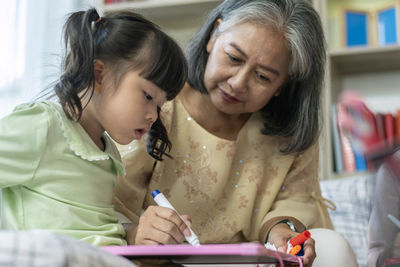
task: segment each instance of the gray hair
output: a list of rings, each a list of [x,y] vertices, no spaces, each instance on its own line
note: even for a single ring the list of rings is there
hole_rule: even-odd
[[[248,22],[269,26],[283,33],[291,54],[291,60],[288,79],[281,89],[281,93],[278,97],[274,97],[261,111],[264,118],[264,128],[261,133],[268,135],[278,135],[284,137],[291,137],[289,145],[281,151],[287,153],[304,151],[315,142],[320,130],[320,97],[323,84],[326,55],[326,48],[324,35],[319,16],[308,1],[304,0],[226,0],[211,12],[207,20],[196,36],[190,42],[186,50],[189,67],[189,77],[188,81],[191,86],[202,93],[208,94],[204,84],[204,73],[208,58],[206,46],[212,34],[216,36],[241,23]],[[222,20],[217,29],[213,29],[218,18]]]
[[[214,34],[218,35],[236,25],[247,22],[251,22],[272,27],[283,33],[290,49],[292,53],[292,59],[289,71],[289,75],[297,74],[301,77],[307,76],[311,70],[311,59],[313,55],[305,54],[309,52],[307,48],[308,42],[303,36],[305,31],[307,31],[307,23],[303,22],[304,19],[297,19],[291,9],[282,10],[275,3],[268,1],[252,1],[242,7],[242,8],[233,10],[230,15],[223,19]]]

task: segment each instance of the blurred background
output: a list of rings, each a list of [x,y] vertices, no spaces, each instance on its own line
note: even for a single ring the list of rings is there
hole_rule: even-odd
[[[61,56],[63,51],[62,36],[62,28],[68,14],[75,11],[84,10],[90,7],[96,7],[100,14],[122,10],[132,10],[142,14],[152,20],[175,39],[183,47],[200,26],[206,14],[223,0],[94,0],[8,0],[3,2],[0,11],[0,25],[2,25],[2,39],[0,46],[0,118],[11,112],[16,105],[25,102],[34,100],[42,90],[47,89],[56,80],[60,73]]]
[[[361,154],[341,149],[342,141],[337,121],[337,105],[339,96],[343,91],[352,90],[360,94],[381,127],[380,136],[391,144],[394,138],[400,139],[400,16],[400,0],[309,0],[320,15],[325,32],[328,46],[325,85],[322,96],[323,116],[323,128],[320,140],[320,171],[319,176],[321,180],[341,178],[372,171]],[[136,11],[155,22],[184,48],[192,36],[198,31],[209,12],[223,0],[33,0],[8,0],[2,2],[0,13],[0,22],[3,27],[0,55],[0,118],[9,113],[18,104],[34,100],[42,90],[49,89],[60,73],[61,56],[63,51],[62,38],[62,27],[68,14],[75,11],[96,7],[100,14],[124,10]],[[351,159],[351,164],[346,164],[348,153]]]
[[[62,0],[58,1],[46,0],[8,0],[2,2],[2,6],[0,10],[0,20],[2,40],[0,46],[0,117],[2,117],[11,111],[15,105],[34,99],[39,93],[50,85],[56,79],[59,74],[61,60],[60,55],[63,48],[62,41],[62,26],[68,13],[89,7],[90,4],[88,0]]]

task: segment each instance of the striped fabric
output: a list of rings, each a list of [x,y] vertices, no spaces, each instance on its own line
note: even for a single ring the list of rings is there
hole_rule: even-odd
[[[333,202],[337,208],[336,210],[329,210],[330,216],[335,230],[344,236],[350,244],[357,258],[358,265],[362,267],[366,266],[368,246],[368,224],[374,201],[375,187],[375,182],[376,178],[375,174],[362,174],[346,178],[341,178],[333,180],[322,181],[321,184],[322,195]]]
[[[80,267],[84,266],[99,267],[132,267],[136,265],[124,258],[110,254],[98,248],[83,242],[65,237],[60,236],[44,231],[34,230],[36,231],[0,231],[0,266],[8,266],[23,267],[27,266],[34,267]]]

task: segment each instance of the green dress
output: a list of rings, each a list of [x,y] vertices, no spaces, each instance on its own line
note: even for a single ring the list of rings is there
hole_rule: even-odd
[[[119,223],[112,204],[112,196],[118,173],[124,176],[125,172],[118,151],[110,137],[104,133],[106,148],[104,152],[97,147],[80,124],[68,119],[58,103],[47,101],[20,105],[9,115],[0,120],[0,186],[2,190],[1,211],[1,228],[17,230],[44,229],[49,230],[55,233],[76,238],[98,246],[109,245],[126,245],[124,238],[125,234],[123,227]]]

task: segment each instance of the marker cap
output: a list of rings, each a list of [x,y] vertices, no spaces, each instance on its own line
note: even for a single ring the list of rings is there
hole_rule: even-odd
[[[159,193],[160,195],[160,191],[156,189],[152,192],[152,196],[153,198],[156,197]]]

